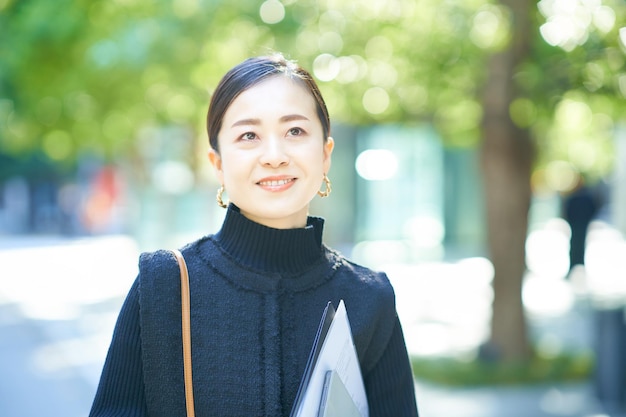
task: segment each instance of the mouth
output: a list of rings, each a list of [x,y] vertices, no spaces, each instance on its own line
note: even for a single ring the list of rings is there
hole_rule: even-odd
[[[295,178],[283,178],[285,179],[267,180],[263,180],[258,182],[257,184],[264,187],[280,187],[286,185],[295,181]]]
[[[272,177],[267,177],[263,179],[256,183],[260,188],[266,191],[274,193],[281,192],[285,191],[291,188],[295,183],[297,179],[296,177],[278,176]]]

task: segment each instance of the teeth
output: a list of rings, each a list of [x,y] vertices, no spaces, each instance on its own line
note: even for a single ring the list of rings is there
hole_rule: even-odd
[[[272,186],[272,187],[276,186],[280,186],[288,183],[292,181],[291,179],[286,179],[282,180],[264,181],[263,181],[259,183],[260,185],[267,186]]]

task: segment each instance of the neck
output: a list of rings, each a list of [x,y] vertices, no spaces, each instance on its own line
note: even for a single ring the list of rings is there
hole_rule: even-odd
[[[238,208],[231,203],[221,229],[216,235],[216,239],[222,248],[239,263],[248,267],[266,272],[289,273],[296,273],[309,266],[319,259],[321,255],[322,241],[323,219],[314,217],[308,217],[306,227],[291,229],[276,229],[259,224],[243,216]]]

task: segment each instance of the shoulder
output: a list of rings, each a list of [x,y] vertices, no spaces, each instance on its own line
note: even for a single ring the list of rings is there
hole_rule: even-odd
[[[143,294],[161,293],[164,291],[169,291],[175,295],[180,286],[180,271],[178,263],[172,250],[166,249],[160,249],[153,251],[142,252],[139,257],[139,291],[143,299]],[[213,248],[214,245],[205,243],[211,242],[211,234],[203,237],[178,248],[183,255],[188,268],[191,270],[198,262],[202,251],[206,252]],[[161,299],[167,295],[157,294],[156,298]]]
[[[179,267],[175,256],[171,250],[167,249],[161,249],[153,251],[141,253],[139,257],[139,273],[142,284],[147,284],[148,281],[158,280],[165,277],[179,276]],[[183,255],[187,264],[191,263],[198,248],[201,243],[209,239],[210,235],[187,244],[179,249]]]
[[[139,273],[140,289],[148,285],[152,285],[163,277],[170,277],[173,275],[178,273],[178,264],[172,251],[163,249],[151,252],[144,252],[139,255]]]
[[[145,252],[140,254],[139,261],[138,290],[142,321],[143,325],[163,320],[160,318],[156,321],[154,317],[160,317],[165,312],[175,311],[178,305],[180,294],[180,273],[177,261],[173,253],[168,250],[159,250],[152,252]]]
[[[171,250],[161,249],[155,251],[149,252],[142,252],[139,256],[139,265],[140,269],[152,269],[156,268],[161,267],[166,263],[168,263],[175,259],[173,254]]]
[[[377,271],[349,260],[333,251],[338,260],[335,280],[339,282],[342,287],[337,292],[344,300],[353,332],[355,344],[359,353],[363,370],[368,371],[375,365],[382,354],[391,336],[397,317],[394,290],[385,272]]]
[[[330,257],[334,258],[336,273],[339,279],[345,281],[347,285],[352,285],[352,289],[364,295],[370,295],[380,302],[390,307],[395,308],[395,296],[393,288],[386,273],[382,271],[378,271],[354,262],[350,260],[343,255],[333,250],[329,250]]]

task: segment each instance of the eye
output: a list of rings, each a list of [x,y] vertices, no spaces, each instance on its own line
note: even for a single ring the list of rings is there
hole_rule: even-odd
[[[293,127],[288,130],[288,135],[291,136],[300,136],[304,134],[305,133],[304,130],[298,127]]]
[[[240,136],[240,139],[245,141],[249,141],[253,140],[257,138],[256,134],[252,132],[247,132]]]

